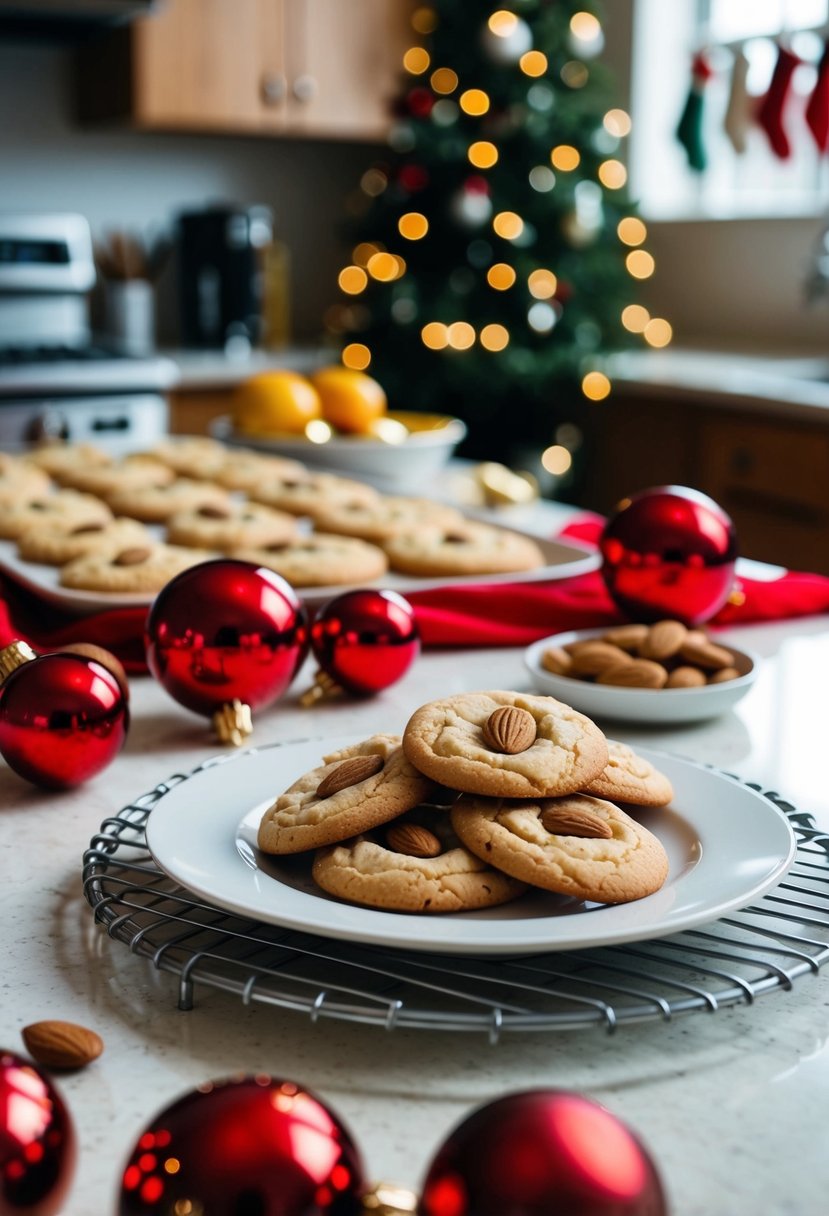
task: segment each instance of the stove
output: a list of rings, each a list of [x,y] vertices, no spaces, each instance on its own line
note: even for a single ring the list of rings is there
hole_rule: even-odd
[[[174,363],[161,357],[133,358],[93,341],[88,321],[88,293],[96,280],[91,237],[86,219],[77,215],[0,216],[0,448],[10,451],[23,450],[35,443],[56,438],[77,442],[93,442],[118,452],[150,445],[168,430],[168,410],[164,393],[174,382],[177,373]]]

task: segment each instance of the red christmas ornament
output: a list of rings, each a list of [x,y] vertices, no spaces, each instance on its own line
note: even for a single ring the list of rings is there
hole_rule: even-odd
[[[62,1210],[73,1177],[76,1161],[76,1139],[72,1118],[60,1095],[44,1072],[36,1065],[10,1052],[0,1052],[0,1216],[54,1216]]]
[[[422,87],[416,87],[409,92],[406,99],[408,108],[410,114],[416,117],[426,117],[430,114],[436,100],[430,90]]]
[[[215,1082],[196,1089],[159,1113],[137,1140],[124,1171],[117,1216],[143,1216],[175,1212],[277,1214],[281,1216],[358,1216],[362,1209],[360,1199],[365,1189],[363,1160],[346,1127],[314,1094],[292,1082],[261,1075]]]
[[[37,656],[25,643],[15,642],[0,651],[0,752],[14,772],[34,783],[54,790],[78,786],[105,768],[123,746],[129,723],[128,701],[116,675],[99,661],[84,654],[62,652]]]
[[[491,192],[490,184],[486,179],[479,175],[470,175],[464,182],[463,188],[468,193],[480,195],[489,196]]]
[[[358,590],[343,594],[328,602],[313,622],[311,629],[311,647],[321,669],[315,678],[315,685],[302,697],[302,704],[309,705],[322,697],[344,692],[357,696],[371,696],[398,681],[413,663],[420,649],[419,633],[411,605],[401,596],[392,591]]]
[[[410,163],[401,167],[398,176],[398,182],[407,192],[416,192],[425,188],[429,182],[429,175],[427,170],[421,165]]]
[[[307,625],[305,611],[291,586],[274,572],[244,561],[222,559],[201,564],[177,575],[156,597],[148,618],[145,641],[148,666],[155,677],[175,700],[193,712],[211,717],[222,742],[238,745],[251,730],[250,713],[276,701],[289,686],[304,658],[307,646]]]
[[[645,622],[671,616],[693,626],[713,617],[733,593],[737,542],[732,520],[712,499],[694,490],[676,485],[649,489],[622,501],[607,521],[600,544],[603,561],[602,571],[608,590],[621,609],[631,618]]]
[[[555,1090],[511,1094],[477,1109],[458,1126],[440,1148],[427,1173],[417,1216],[551,1216],[666,1216],[667,1204],[656,1168],[643,1145],[628,1128],[603,1107],[579,1094]]]

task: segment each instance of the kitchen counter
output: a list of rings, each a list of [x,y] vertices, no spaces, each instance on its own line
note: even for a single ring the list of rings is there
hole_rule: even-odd
[[[203,722],[176,705],[148,678],[133,680],[133,721],[125,751],[108,770],[81,790],[56,795],[37,791],[0,766],[3,831],[0,859],[4,975],[0,1044],[20,1050],[20,1028],[44,1017],[74,1020],[99,1030],[106,1044],[105,1054],[87,1070],[58,1080],[76,1119],[81,1151],[77,1179],[64,1216],[110,1216],[127,1150],[152,1114],[197,1083],[228,1073],[270,1071],[307,1083],[341,1112],[364,1149],[370,1176],[416,1186],[433,1151],[455,1122],[475,1104],[510,1090],[539,1086],[565,1087],[589,1093],[631,1124],[653,1151],[670,1195],[672,1216],[728,1216],[738,1210],[772,1216],[812,1216],[824,1211],[829,1178],[824,1129],[829,1072],[827,1047],[829,972],[809,975],[751,1005],[622,1027],[612,1036],[600,1029],[508,1035],[495,1048],[475,1034],[379,1030],[300,1015],[198,988],[193,1011],[177,1010],[177,984],[95,926],[80,886],[81,854],[102,820],[170,774],[189,771],[217,750]],[[829,784],[825,781],[823,692],[829,685],[829,617],[728,631],[729,640],[760,652],[764,661],[756,684],[734,713],[693,727],[622,731],[622,737],[722,767],[782,793],[829,830]],[[426,652],[401,682],[376,699],[302,710],[294,693],[257,719],[254,743],[356,731],[388,730],[433,696],[484,687],[529,687],[519,649]],[[293,685],[300,692],[311,681],[310,665]]]
[[[179,392],[216,391],[232,388],[246,378],[263,371],[288,370],[306,373],[337,358],[336,354],[317,345],[313,346],[292,346],[277,350],[264,350],[254,349],[235,355],[222,351],[169,349],[162,352],[175,365],[176,371],[172,389]]]

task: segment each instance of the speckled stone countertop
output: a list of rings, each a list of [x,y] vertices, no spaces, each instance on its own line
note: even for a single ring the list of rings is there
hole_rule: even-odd
[[[2,978],[0,1045],[22,1051],[19,1032],[26,1023],[52,1017],[78,1021],[101,1032],[106,1053],[88,1069],[58,1081],[76,1118],[81,1149],[78,1173],[66,1212],[71,1216],[106,1216],[113,1212],[120,1171],[135,1136],[152,1114],[198,1082],[228,1073],[266,1070],[301,1080],[327,1098],[349,1123],[364,1150],[370,1175],[416,1186],[436,1145],[471,1105],[520,1087],[561,1086],[590,1093],[631,1124],[654,1152],[669,1192],[673,1216],[730,1216],[736,1212],[778,1216],[816,1216],[825,1211],[829,1177],[825,1130],[829,1076],[829,975],[811,975],[748,1006],[623,1027],[612,1036],[598,1029],[505,1036],[495,1048],[477,1035],[385,1030],[320,1020],[265,1006],[245,1007],[231,995],[199,989],[192,1012],[177,1010],[177,984],[95,926],[81,892],[81,856],[102,820],[162,778],[191,769],[216,751],[202,722],[173,703],[159,687],[146,679],[133,681],[133,722],[125,750],[111,767],[83,789],[60,795],[39,792],[0,766]],[[764,659],[759,679],[746,699],[724,718],[684,728],[625,731],[622,737],[673,751],[727,769],[780,791],[829,829],[829,784],[826,780],[825,690],[829,687],[829,619],[730,630],[729,639],[758,651]],[[529,687],[520,650],[427,652],[400,683],[375,700],[302,710],[294,693],[257,719],[256,742],[356,731],[387,730],[434,696],[485,687]],[[301,672],[294,689],[307,687],[311,669]]]

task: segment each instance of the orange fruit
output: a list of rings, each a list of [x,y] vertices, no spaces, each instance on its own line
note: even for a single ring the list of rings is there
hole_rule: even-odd
[[[369,431],[376,420],[384,415],[387,407],[386,395],[380,384],[365,373],[340,366],[324,368],[312,375],[311,380],[320,397],[323,418],[339,432],[365,433]]]
[[[277,370],[258,373],[239,385],[233,394],[232,413],[234,429],[253,435],[265,435],[281,433],[303,433],[308,422],[321,417],[322,410],[319,394],[305,377],[291,371]]]

